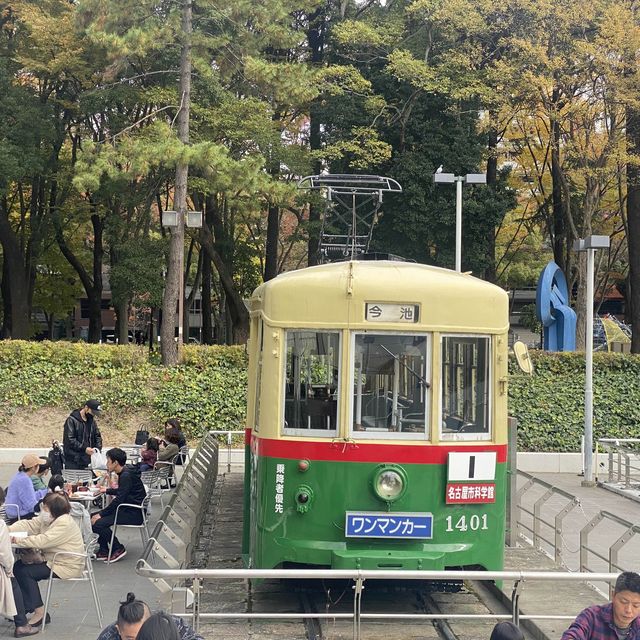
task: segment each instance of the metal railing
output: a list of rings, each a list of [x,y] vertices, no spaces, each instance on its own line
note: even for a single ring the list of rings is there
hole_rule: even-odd
[[[510,619],[516,624],[524,620],[573,620],[575,615],[552,615],[540,613],[521,613],[520,600],[525,584],[537,581],[558,582],[562,581],[581,582],[590,581],[615,582],[618,573],[571,573],[520,571],[487,572],[483,571],[398,571],[376,570],[313,570],[195,569],[177,570],[152,568],[145,559],[155,548],[150,540],[145,550],[145,554],[136,565],[136,573],[154,580],[192,580],[194,599],[192,611],[173,612],[181,617],[192,618],[194,628],[198,632],[202,620],[243,619],[291,620],[318,619],[342,619],[353,620],[353,640],[361,639],[362,620],[413,620],[458,619],[471,620],[494,619]],[[307,612],[301,613],[225,612],[203,613],[199,604],[204,582],[217,580],[248,580],[252,579],[307,580],[353,580],[353,613],[325,613]],[[447,581],[463,580],[486,581],[513,582],[511,608],[510,614],[489,613],[481,614],[431,613],[415,614],[368,613],[362,611],[362,594],[367,580],[404,581],[410,580]]]
[[[600,511],[580,530],[580,571],[590,571],[589,566],[589,557],[594,556],[604,561],[608,564],[609,571],[625,571],[619,564],[619,556],[624,547],[628,544],[635,535],[640,534],[640,527],[616,515],[606,511]],[[607,556],[602,555],[599,551],[589,546],[589,535],[593,533],[596,528],[601,522],[605,522],[609,525],[613,523],[624,528],[624,531],[609,548]]]
[[[526,472],[518,471],[518,475],[526,478],[526,482],[516,492],[515,496],[517,507],[519,511],[518,523],[519,529],[531,534],[530,540],[535,548],[546,552],[542,544],[543,542],[551,546],[554,559],[557,563],[561,563],[563,538],[562,533],[563,519],[575,508],[581,504],[577,497]],[[543,509],[548,503],[551,498],[560,498],[565,502],[561,504],[552,522],[543,518]],[[533,502],[533,510],[528,509],[523,503],[524,495],[534,488],[543,491],[542,495]],[[553,531],[553,539],[550,539],[544,526]],[[523,514],[527,514],[530,518],[531,525],[526,523]],[[528,538],[521,533],[522,537]]]
[[[623,485],[625,489],[636,488],[640,488],[640,439],[634,438],[625,438],[621,439],[607,438],[597,439],[596,452],[596,460],[600,449],[608,455],[608,482]]]
[[[226,448],[227,468],[227,472],[231,472],[232,461],[233,439],[234,435],[237,436],[242,436],[244,439],[245,432],[242,430],[210,430],[207,435],[212,435],[217,436],[222,435],[226,436]],[[244,464],[244,457],[243,462]]]

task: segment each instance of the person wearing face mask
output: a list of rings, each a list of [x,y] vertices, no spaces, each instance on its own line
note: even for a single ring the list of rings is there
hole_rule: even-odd
[[[46,464],[46,460],[40,458],[34,454],[26,454],[23,458],[18,471],[9,482],[6,498],[6,509],[7,521],[9,525],[19,519],[29,519],[34,517],[34,511],[37,504],[48,492],[47,487],[35,491],[32,478],[38,471],[40,465]]]
[[[87,401],[81,409],[74,410],[67,419],[64,426],[63,443],[63,448],[66,468],[77,470],[87,469],[91,461],[91,455],[97,450],[102,450],[102,437],[95,418],[101,411],[99,400],[92,399]]]
[[[66,495],[62,493],[50,493],[43,500],[39,517],[29,520],[20,520],[9,526],[9,533],[14,547],[41,550],[43,561],[28,564],[19,559],[14,565],[13,571],[19,586],[21,597],[16,597],[16,607],[18,614],[24,616],[25,612],[32,611],[32,616],[28,621],[27,630],[40,627],[42,623],[44,608],[38,584],[39,581],[48,579],[53,569],[55,578],[67,579],[81,576],[84,566],[84,557],[61,556],[56,559],[55,567],[51,567],[55,553],[62,551],[84,553],[83,539],[79,528],[70,515],[71,506]],[[27,532],[27,537],[16,538],[13,534],[20,531]],[[21,636],[16,628],[16,638]],[[33,635],[26,631],[23,635]]]

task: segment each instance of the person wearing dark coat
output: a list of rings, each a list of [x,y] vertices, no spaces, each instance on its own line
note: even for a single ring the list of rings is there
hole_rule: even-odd
[[[90,466],[92,452],[102,449],[102,437],[95,418],[99,413],[101,408],[98,400],[93,399],[87,401],[81,409],[74,410],[67,419],[64,426],[63,446],[66,469],[86,469]]]
[[[113,541],[113,547],[109,557],[109,545],[112,533],[111,528],[115,521],[118,505],[123,504],[141,505],[146,496],[146,490],[142,482],[138,469],[126,465],[126,452],[119,448],[112,448],[106,454],[108,473],[116,473],[118,477],[118,488],[100,487],[100,491],[114,497],[110,504],[91,517],[92,531],[98,535],[99,550],[95,558],[101,559],[108,563],[116,562],[126,555],[126,550],[116,537]],[[122,507],[118,512],[118,524],[129,524],[134,525],[141,524],[143,520],[142,509],[130,507]]]

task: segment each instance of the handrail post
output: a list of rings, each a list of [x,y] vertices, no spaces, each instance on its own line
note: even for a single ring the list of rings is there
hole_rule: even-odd
[[[230,473],[231,471],[231,455],[232,439],[232,435],[231,431],[227,431],[227,461],[228,459],[227,466],[227,472]]]
[[[629,455],[628,453],[623,453],[623,455],[625,463],[625,489],[628,489],[630,486],[630,477],[631,473]]]
[[[361,634],[361,604],[362,592],[364,588],[364,579],[358,575],[355,579],[355,583],[353,587],[354,591],[353,638],[353,640],[360,640]]]
[[[554,556],[557,563],[561,563],[562,557],[562,531],[563,521],[567,514],[575,508],[580,503],[578,499],[574,498],[572,501],[568,502],[562,510],[556,515],[555,520]]]
[[[199,577],[195,577],[192,584],[193,590],[194,601],[193,602],[193,615],[194,629],[198,634],[200,627],[200,608],[201,586],[201,581]]]
[[[521,589],[524,585],[524,581],[521,579],[519,579],[514,582],[514,586],[512,592],[512,623],[519,627],[519,600]]]
[[[541,536],[540,534],[541,520],[540,513],[542,507],[551,496],[553,496],[554,491],[550,487],[542,497],[537,500],[534,504],[533,542],[534,548],[541,548],[540,541]]]

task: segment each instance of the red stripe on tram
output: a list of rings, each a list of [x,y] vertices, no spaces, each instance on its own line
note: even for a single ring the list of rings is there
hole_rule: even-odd
[[[496,452],[498,464],[506,462],[507,444],[498,445],[477,443],[467,445],[455,444],[429,445],[403,444],[371,444],[363,442],[346,442],[342,441],[314,442],[268,439],[253,437],[253,452],[260,456],[289,459],[305,459],[326,461],[361,462],[375,463],[390,462],[413,464],[445,464],[449,452]]]

